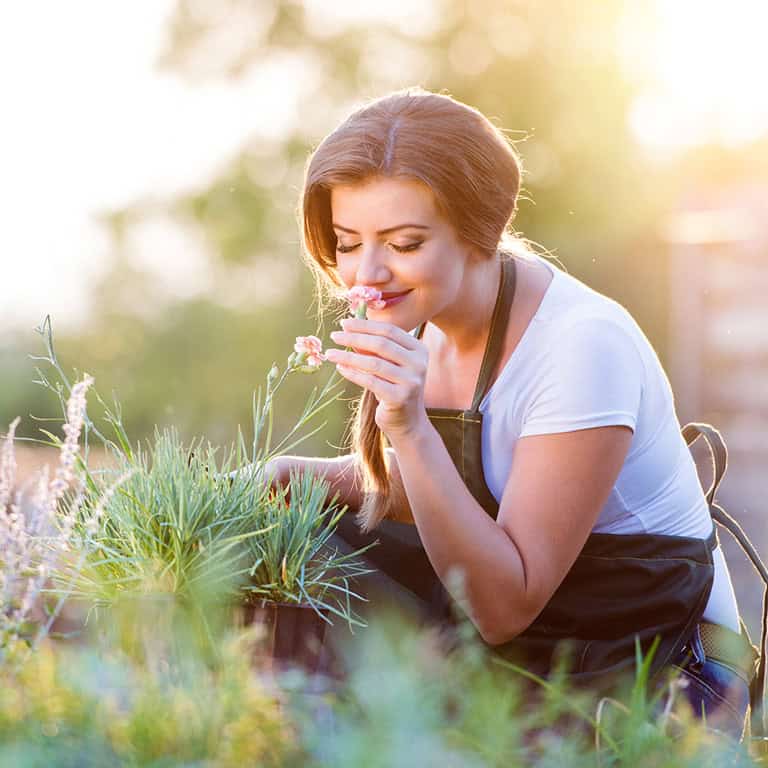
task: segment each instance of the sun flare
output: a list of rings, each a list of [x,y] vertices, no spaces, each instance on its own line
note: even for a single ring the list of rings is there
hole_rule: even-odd
[[[734,0],[726,5],[696,0],[657,0],[653,26],[643,40],[635,39],[635,56],[646,58],[645,66],[650,83],[633,110],[632,123],[640,138],[649,143],[678,147],[709,142],[731,145],[745,143],[768,132],[768,88],[764,85],[768,69],[768,48],[765,44],[765,31],[768,27],[768,4],[755,0]]]

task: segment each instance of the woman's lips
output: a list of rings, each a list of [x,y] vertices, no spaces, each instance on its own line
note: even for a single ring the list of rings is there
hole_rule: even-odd
[[[395,305],[400,302],[410,293],[412,289],[402,292],[396,293],[392,293],[382,292],[382,300],[385,301],[385,309]]]

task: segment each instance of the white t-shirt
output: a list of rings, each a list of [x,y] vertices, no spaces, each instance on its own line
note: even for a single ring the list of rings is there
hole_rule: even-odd
[[[626,425],[634,431],[629,453],[593,531],[597,533],[624,534],[648,533],[707,538],[713,526],[691,453],[682,436],[670,385],[653,347],[625,308],[537,256],[554,275],[537,311],[501,373],[479,405],[483,416],[482,439],[483,472],[489,489],[499,502],[511,469],[515,444],[519,438],[611,425]],[[714,585],[703,617],[739,631],[738,612],[729,573],[720,548],[713,553],[715,568]]]

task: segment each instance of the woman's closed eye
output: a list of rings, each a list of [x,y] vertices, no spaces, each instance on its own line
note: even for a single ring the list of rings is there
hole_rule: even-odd
[[[411,252],[416,250],[423,244],[422,240],[417,242],[402,246],[392,243],[388,243],[393,249],[399,252]],[[337,244],[336,249],[338,253],[348,253],[359,247],[360,243],[350,246],[345,246],[341,244]]]

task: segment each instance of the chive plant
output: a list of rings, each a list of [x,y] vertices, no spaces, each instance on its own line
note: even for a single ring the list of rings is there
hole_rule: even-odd
[[[273,490],[268,462],[292,450],[325,426],[314,422],[344,391],[344,382],[334,370],[324,385],[313,389],[297,422],[277,441],[272,433],[275,396],[288,374],[307,367],[293,354],[282,372],[273,364],[264,387],[253,394],[253,439],[249,449],[241,432],[220,463],[217,448],[199,438],[185,445],[174,428],[158,431],[145,447],[131,443],[123,423],[119,403],[109,406],[96,394],[112,436],[105,436],[88,416],[84,417],[85,455],[79,461],[84,499],[76,525],[82,540],[88,542],[88,557],[76,572],[62,574],[68,594],[108,606],[125,596],[149,593],[170,594],[190,603],[232,602],[265,600],[310,606],[330,623],[330,615],[344,618],[350,626],[362,624],[352,608],[352,598],[359,598],[350,581],[369,572],[359,555],[369,547],[344,555],[330,541],[344,508],[328,497],[329,483],[308,473],[291,476],[289,489]],[[50,377],[38,367],[38,383],[54,392],[63,404],[71,385],[55,354],[50,317],[37,330],[43,338],[47,355],[34,358],[48,365],[56,375]],[[102,442],[116,465],[112,469],[90,470],[86,462],[89,433]],[[58,445],[59,437],[43,429],[48,444]]]
[[[267,535],[250,537],[245,543],[251,552],[252,567],[249,572],[250,582],[243,588],[252,599],[264,599],[280,603],[311,605],[329,624],[328,613],[342,617],[351,624],[363,625],[352,609],[351,598],[365,599],[352,590],[353,580],[372,571],[363,566],[359,556],[373,545],[345,555],[339,552],[330,540],[346,507],[338,506],[336,497],[327,502],[329,484],[306,473],[291,473],[289,487],[271,496],[269,502],[260,506],[258,512],[258,524],[268,531]]]

